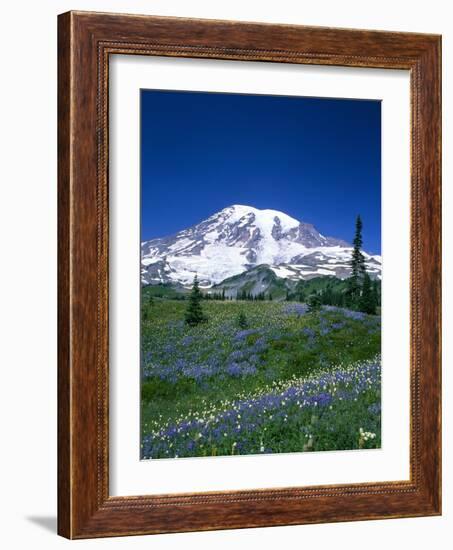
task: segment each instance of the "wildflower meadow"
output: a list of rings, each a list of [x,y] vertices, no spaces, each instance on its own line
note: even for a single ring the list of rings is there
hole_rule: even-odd
[[[156,298],[142,301],[141,430],[141,459],[152,459],[380,448],[381,442],[381,366],[380,357],[381,335],[380,317],[329,305],[313,311],[304,303],[285,301],[255,301],[251,302],[210,300],[203,302],[203,322],[192,326],[184,320],[186,305],[184,300]]]

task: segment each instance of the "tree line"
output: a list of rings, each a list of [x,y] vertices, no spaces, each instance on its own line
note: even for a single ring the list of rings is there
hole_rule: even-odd
[[[351,276],[345,280],[344,284],[327,284],[325,288],[314,291],[307,295],[302,291],[296,294],[287,292],[286,299],[291,300],[297,299],[302,302],[307,302],[312,310],[318,309],[323,305],[331,305],[364,312],[368,314],[376,314],[377,308],[381,306],[381,283],[376,279],[372,280],[366,269],[365,258],[362,252],[363,239],[362,234],[363,224],[360,215],[356,219],[352,254],[350,262],[351,270]]]
[[[262,292],[258,293],[253,293],[249,291],[243,290],[237,291],[234,297],[232,294],[228,296],[225,294],[225,290],[223,288],[222,292],[210,292],[202,294],[202,299],[207,300],[223,301],[227,300],[246,301],[258,301],[273,300],[272,293],[266,293]]]

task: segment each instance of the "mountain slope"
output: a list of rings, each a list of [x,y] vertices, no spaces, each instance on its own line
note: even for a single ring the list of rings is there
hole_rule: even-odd
[[[297,280],[326,275],[333,275],[344,279],[350,272],[351,245],[342,240],[325,236],[318,232],[313,225],[299,221],[281,212],[274,210],[260,210],[250,206],[234,205],[224,209],[196,225],[170,236],[143,242],[141,247],[142,261],[141,279],[143,284],[175,283],[190,286],[196,273],[202,287],[208,288],[228,278],[245,272],[256,266],[266,264],[278,278]],[[381,257],[365,254],[367,268],[372,276],[379,277],[381,269]]]
[[[254,296],[264,292],[267,295],[272,294],[274,298],[284,297],[288,289],[292,288],[295,284],[285,279],[279,278],[272,269],[265,265],[260,265],[240,274],[228,278],[211,288],[206,292],[220,292],[225,291],[225,296],[234,298],[243,291]]]
[[[281,300],[286,298],[288,294],[294,299],[301,299],[301,295],[305,298],[315,292],[324,291],[328,288],[344,294],[347,288],[347,281],[338,278],[334,276],[328,275],[319,276],[308,279],[301,279],[297,280],[279,277],[275,274],[274,270],[265,265],[260,265],[249,270],[243,273],[229,278],[214,286],[207,290],[207,294],[214,293],[224,293],[227,298],[235,298],[244,292],[253,296],[264,294],[268,297],[272,295],[273,299]]]

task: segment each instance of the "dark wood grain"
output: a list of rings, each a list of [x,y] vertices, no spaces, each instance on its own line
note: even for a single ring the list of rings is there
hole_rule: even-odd
[[[70,419],[70,369],[69,352],[70,348],[69,329],[70,321],[69,288],[69,199],[70,194],[69,185],[70,179],[69,168],[70,152],[69,148],[70,138],[70,125],[69,80],[70,76],[69,57],[69,41],[67,37],[70,32],[70,18],[68,14],[60,17],[59,23],[58,46],[58,186],[58,412],[58,531],[70,537],[70,436],[71,432]]]
[[[432,515],[441,513],[440,318],[440,225],[441,144],[440,127],[440,36],[400,33],[141,16],[72,12],[59,16],[59,131],[58,136],[59,158],[59,357],[58,384],[59,404],[58,531],[63,537],[74,538],[233,528]],[[110,497],[108,487],[108,61],[111,54],[155,55],[398,69],[409,69],[411,76],[411,423],[410,481],[277,489],[127,497]]]

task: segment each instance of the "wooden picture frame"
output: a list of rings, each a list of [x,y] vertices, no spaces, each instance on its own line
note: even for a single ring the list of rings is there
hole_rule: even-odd
[[[436,515],[441,514],[441,342],[440,319],[441,295],[441,84],[440,80],[441,38],[436,35],[340,29],[81,12],[60,14],[58,24],[58,195],[58,287],[59,299],[58,322],[58,533],[68,538],[81,538],[251,527]],[[109,497],[108,443],[109,439],[108,242],[108,104],[109,58],[110,54],[204,58],[410,70],[411,121],[411,250],[410,469],[410,481],[182,494],[124,497]]]

